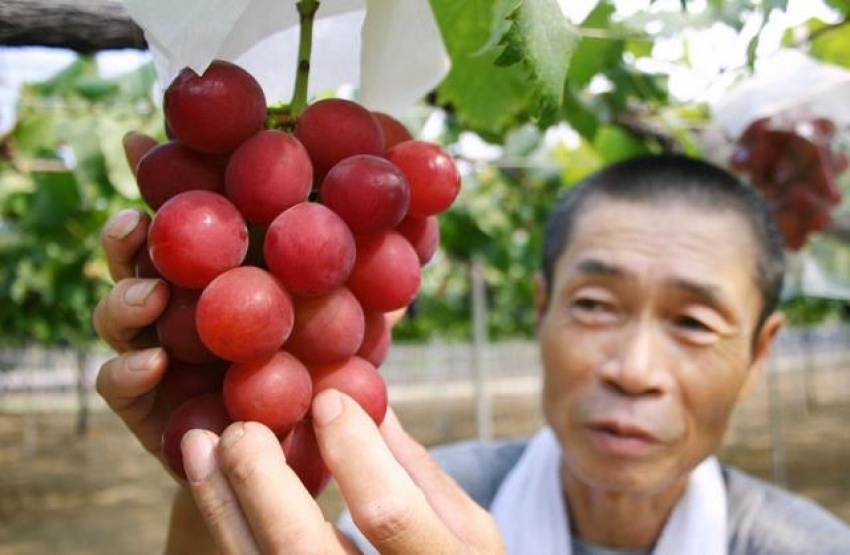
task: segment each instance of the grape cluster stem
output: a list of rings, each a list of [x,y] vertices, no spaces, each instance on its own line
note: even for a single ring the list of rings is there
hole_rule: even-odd
[[[296,75],[293,96],[290,106],[290,121],[294,122],[307,105],[307,98],[314,19],[320,4],[319,0],[299,0],[296,5],[300,19],[299,38],[298,61],[296,67]]]

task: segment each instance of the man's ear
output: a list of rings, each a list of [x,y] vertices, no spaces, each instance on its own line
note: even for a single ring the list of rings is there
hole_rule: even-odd
[[[547,290],[545,278],[542,273],[536,273],[534,283],[535,305],[538,326],[542,320],[545,313],[548,302],[547,295]]]
[[[743,398],[748,395],[761,375],[765,370],[771,347],[778,333],[786,322],[786,318],[784,314],[780,312],[775,312],[766,319],[753,343],[753,355],[746,379],[739,393],[739,398]]]

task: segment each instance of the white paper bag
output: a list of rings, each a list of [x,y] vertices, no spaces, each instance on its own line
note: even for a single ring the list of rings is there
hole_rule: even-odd
[[[321,0],[314,28],[308,96],[349,84],[359,86],[359,101],[369,108],[399,115],[438,85],[448,72],[450,65],[448,56],[428,0]],[[269,103],[290,101],[294,84],[299,32],[296,1],[266,0],[123,0],[128,12],[144,31],[163,87],[183,68],[188,66],[200,74],[216,58],[238,63],[260,81]]]

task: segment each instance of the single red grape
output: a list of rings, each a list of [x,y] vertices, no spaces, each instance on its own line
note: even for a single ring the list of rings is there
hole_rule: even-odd
[[[228,413],[235,420],[260,422],[268,427],[278,436],[282,436],[289,432],[307,413],[312,399],[311,377],[306,367],[292,355],[283,351],[279,351],[269,358],[243,363],[234,363],[227,372],[223,387],[224,400]]]
[[[218,275],[229,269],[240,265],[244,259],[248,248],[248,234],[246,222],[235,206],[222,195],[206,191],[189,191],[179,194],[167,201],[154,216],[148,232],[148,244],[150,256],[156,268],[168,280],[186,288],[202,288]]]
[[[258,133],[240,145],[231,156],[226,173],[226,189],[228,197],[249,221],[266,226],[277,216],[289,207],[307,200],[313,184],[313,170],[307,152],[298,140],[286,132],[275,130],[266,130]]]
[[[266,358],[278,351],[288,337],[293,327],[293,307],[289,294],[272,274],[260,268],[249,266],[241,266],[227,271],[217,277],[205,287],[199,298],[196,313],[196,324],[200,338],[211,351],[223,359],[235,362],[243,362]]]
[[[136,172],[139,189],[142,197],[150,208],[157,210],[169,199],[179,193],[191,190],[205,190],[224,194],[225,188],[224,176],[227,158],[222,156],[206,154],[196,151],[179,141],[175,140],[159,144],[150,150],[139,160]]]
[[[183,69],[168,86],[164,94],[163,108],[168,128],[177,137],[194,149],[202,152],[222,154],[233,150],[250,137],[264,128],[266,113],[266,99],[260,84],[247,71],[232,63],[216,59],[200,77],[190,68]]]
[[[357,239],[357,257],[347,285],[358,299],[365,310],[387,312],[405,307],[413,300],[419,288],[420,282],[420,265],[418,256],[408,241],[398,232],[393,231],[377,236],[364,236]]]
[[[385,360],[388,354],[391,343],[391,329],[385,313],[379,312],[368,311],[364,312],[365,328],[363,341],[356,355],[372,363],[375,367],[379,367]]]
[[[367,154],[380,155],[384,152],[383,145],[384,140],[380,125],[371,112],[353,101],[335,98],[318,100],[306,107],[297,120],[294,133],[307,150],[313,163],[315,182],[320,183],[326,173],[335,165],[344,159],[357,154]]]
[[[408,208],[410,194],[408,185],[404,176],[398,168],[383,158],[372,155],[355,155],[341,161],[328,172],[322,183],[320,191],[322,203],[338,214],[346,223],[354,234],[375,234],[385,232],[396,226],[404,217]]]
[[[159,391],[170,407],[175,408],[192,398],[208,393],[221,392],[226,370],[229,366],[229,362],[218,360],[203,364],[191,364],[172,358],[168,362],[167,370],[159,384]]]
[[[378,111],[373,111],[373,114],[381,127],[384,139],[384,151],[388,150],[397,144],[414,138],[405,125],[391,115]]]
[[[330,481],[331,475],[323,461],[321,455],[313,427],[311,418],[307,417],[297,423],[293,429],[282,442],[282,447],[287,464],[297,475],[306,489],[314,498],[319,496]]]
[[[180,444],[185,433],[192,429],[200,429],[207,430],[219,435],[233,422],[226,410],[220,393],[208,393],[188,400],[171,413],[163,429],[162,444],[163,459],[171,470],[179,477],[185,480],[186,476],[183,464],[183,458]]]
[[[182,288],[171,284],[170,289],[169,301],[165,309],[156,322],[157,335],[160,343],[166,351],[171,359],[177,359],[185,362],[197,364],[214,361],[216,357],[201,340],[196,327],[196,313],[200,290]]]
[[[327,294],[345,283],[351,273],[356,254],[354,237],[345,222],[330,209],[318,203],[305,202],[294,206],[277,217],[267,229],[264,246],[264,258],[271,272],[282,281],[287,290],[296,295],[307,296],[317,296]]]
[[[313,396],[326,389],[336,389],[352,397],[372,419],[378,426],[383,421],[388,405],[387,389],[384,380],[373,364],[359,357],[355,356],[345,361],[327,365],[310,367],[313,383]]]
[[[414,216],[424,217],[440,213],[449,208],[459,192],[461,183],[459,173],[451,155],[438,145],[424,141],[412,140],[398,144],[385,153],[386,158],[401,169],[406,178],[410,188],[410,201],[408,213]]]
[[[422,266],[428,263],[436,252],[440,238],[440,233],[438,220],[436,216],[430,216],[425,218],[421,218],[413,216],[408,216],[396,227],[396,231],[402,234],[411,244],[416,252]]]
[[[146,242],[138,250],[133,260],[134,266],[134,273],[136,277],[150,279],[154,278],[158,279],[162,277],[154,265],[150,257],[149,250]]]
[[[295,313],[295,323],[284,349],[306,364],[325,364],[344,360],[356,353],[363,342],[365,325],[363,311],[355,296],[346,287],[341,287],[328,294],[318,297],[298,297],[294,299]]]

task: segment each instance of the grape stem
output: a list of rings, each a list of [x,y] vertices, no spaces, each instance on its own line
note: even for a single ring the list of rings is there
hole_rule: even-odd
[[[298,58],[293,96],[290,106],[290,121],[294,123],[307,104],[307,92],[312,44],[313,28],[314,19],[320,3],[318,0],[299,0],[296,4],[300,20]]]

